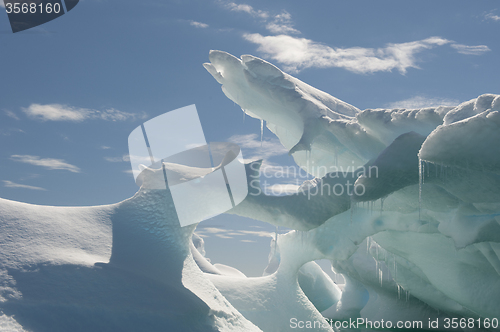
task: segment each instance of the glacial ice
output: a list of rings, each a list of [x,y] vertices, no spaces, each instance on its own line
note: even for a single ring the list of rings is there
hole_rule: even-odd
[[[251,195],[239,206],[229,212],[306,232],[293,232],[280,236],[278,240],[281,263],[277,271],[290,268],[282,264],[290,254],[297,263],[330,258],[334,270],[343,274],[348,282],[357,285],[357,294],[370,294],[368,302],[357,301],[357,316],[382,319],[408,316],[425,320],[433,316],[494,318],[500,316],[500,234],[499,119],[500,95],[485,94],[455,107],[438,107],[413,110],[359,110],[334,98],[325,98],[324,94],[292,77],[266,61],[250,56],[242,56],[241,60],[225,52],[210,51],[210,63],[203,65],[221,85],[225,95],[242,107],[248,115],[266,121],[268,127],[288,149],[298,165],[316,176],[313,187],[301,194],[285,197]],[[331,173],[319,172],[320,166],[338,165],[345,168],[352,164],[378,168],[377,176],[355,176],[356,185],[363,185],[366,191],[363,195],[315,195],[308,198],[307,191],[331,183]],[[335,307],[325,312],[332,318],[340,318],[345,311],[353,315],[353,305],[343,310],[345,291]],[[393,304],[403,289],[411,309],[407,310]],[[347,177],[334,177],[339,182],[353,179]],[[254,166],[246,174],[256,177]]]
[[[142,186],[134,197],[113,205],[90,207],[55,207],[39,206],[0,199],[0,326],[15,331],[80,331],[103,330],[136,331],[289,331],[291,318],[297,321],[324,322],[324,317],[339,320],[359,317],[376,321],[427,320],[447,317],[500,318],[500,133],[500,95],[486,94],[457,106],[416,109],[359,109],[312,87],[285,73],[266,61],[247,55],[237,58],[222,51],[212,51],[205,67],[222,87],[223,92],[248,115],[262,121],[290,152],[297,164],[314,176],[296,194],[287,196],[268,196],[258,189],[261,160],[246,164],[250,192],[243,202],[228,212],[292,229],[272,239],[268,265],[262,277],[247,277],[235,268],[211,262],[206,256],[203,239],[195,234],[196,224],[180,228],[169,189],[158,190],[157,181],[164,181],[161,169],[143,168],[140,178]],[[169,162],[163,166],[183,177],[197,174],[199,170]],[[362,194],[336,193],[319,189],[347,185],[365,188]],[[334,282],[314,261],[328,259],[337,277]],[[329,324],[322,324],[313,331],[333,331]],[[373,174],[363,171],[371,167],[377,171]]]

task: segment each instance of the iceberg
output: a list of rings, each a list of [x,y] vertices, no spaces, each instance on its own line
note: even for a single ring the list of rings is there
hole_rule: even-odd
[[[282,269],[297,274],[297,269],[291,270],[284,262],[293,261],[301,264],[320,259],[330,259],[334,270],[343,275],[350,287],[346,287],[336,306],[325,311],[326,316],[332,318],[362,317],[368,319],[419,319],[423,321],[441,317],[459,317],[497,320],[500,313],[500,224],[498,148],[500,95],[487,94],[454,107],[437,107],[418,109],[369,109],[362,111],[303,83],[262,59],[246,55],[239,59],[222,51],[211,51],[205,67],[222,86],[223,92],[249,115],[263,121],[289,151],[298,165],[315,176],[314,185],[301,194],[282,197],[274,197],[252,192],[243,203],[229,212],[296,230],[279,237],[277,242],[281,258],[277,273]],[[315,188],[331,188],[332,184],[353,181],[364,189],[363,195],[336,195],[315,190],[314,195],[305,194]],[[369,176],[364,172],[355,172],[354,178],[325,170],[362,164],[361,169],[376,168],[376,175]],[[411,310],[403,305],[394,305],[395,301],[407,302]],[[250,171],[248,176],[259,177]]]
[[[180,227],[170,191],[155,189],[154,178],[163,181],[163,169],[147,169],[144,174],[146,178],[135,196],[117,204],[92,207],[62,207],[40,206],[0,199],[0,327],[9,327],[9,331],[169,331],[261,331],[255,325],[243,317],[221,294],[203,274],[193,258],[190,246],[197,252],[191,237],[196,225]]]
[[[245,164],[249,193],[242,203],[226,212],[289,228],[288,232],[272,239],[268,265],[261,277],[249,277],[233,267],[211,262],[206,256],[203,239],[196,234],[196,224],[180,227],[170,190],[164,186],[164,171],[184,177],[199,172],[191,167],[171,161],[161,164],[161,169],[142,167],[140,190],[131,198],[112,205],[89,207],[58,207],[40,206],[0,199],[0,329],[12,331],[286,331],[305,328],[315,331],[334,331],[350,329],[352,322],[364,322],[358,329],[370,330],[383,320],[386,328],[401,328],[397,323],[423,323],[414,327],[439,330],[448,330],[447,319],[471,319],[475,330],[498,329],[500,314],[500,163],[499,155],[500,96],[488,93],[454,107],[436,107],[417,109],[358,109],[285,73],[270,63],[249,55],[238,58],[221,51],[211,51],[205,67],[222,87],[223,93],[242,108],[246,114],[263,122],[279,139],[297,165],[314,177],[303,184],[297,193],[285,196],[268,196],[259,187],[261,160]],[[331,261],[333,279],[314,262],[325,259]]]

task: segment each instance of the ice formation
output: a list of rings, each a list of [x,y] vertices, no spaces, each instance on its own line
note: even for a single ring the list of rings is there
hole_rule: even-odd
[[[337,319],[354,316],[376,319],[427,319],[439,316],[494,318],[500,315],[500,185],[499,169],[500,95],[486,94],[455,107],[439,107],[410,110],[400,109],[370,109],[361,111],[290,76],[266,61],[247,55],[237,58],[222,51],[212,51],[205,67],[222,86],[223,92],[249,115],[265,121],[268,127],[289,150],[298,165],[317,176],[309,190],[315,190],[315,195],[300,194],[286,197],[272,197],[261,194],[249,195],[245,201],[230,212],[297,230],[278,237],[281,259],[276,275],[283,269],[290,273],[298,273],[283,263],[291,260],[302,263],[319,259],[330,259],[335,271],[342,273],[350,287],[345,289],[337,305],[325,311],[325,315]],[[330,192],[319,194],[317,189],[352,180],[365,189],[362,195],[334,195]],[[353,178],[342,174],[325,172],[333,167],[344,169],[351,165],[362,166]],[[392,304],[398,298],[410,303],[410,309]],[[368,176],[364,171],[372,167],[378,171],[376,175]],[[249,167],[248,175],[256,177],[256,167]]]
[[[333,331],[332,325],[324,324],[324,317],[339,320],[362,318],[374,321],[426,321],[445,317],[500,318],[500,144],[500,96],[487,94],[455,107],[440,107],[412,110],[358,109],[296,79],[263,60],[247,55],[240,59],[220,51],[212,51],[205,67],[222,86],[223,92],[250,116],[259,119],[277,136],[299,165],[316,177],[302,186],[298,194],[287,196],[268,196],[257,190],[260,160],[246,164],[248,182],[255,181],[244,201],[229,212],[293,229],[272,239],[268,268],[262,277],[249,278],[233,267],[212,263],[205,256],[203,240],[194,233],[196,226],[179,226],[169,190],[158,190],[155,181],[164,181],[159,169],[143,168],[141,188],[134,197],[113,205],[93,207],[55,207],[37,206],[0,199],[0,329],[10,331],[81,331],[104,330],[135,331],[290,331],[292,322],[318,322],[311,331]],[[340,282],[335,282],[313,261],[328,258]],[[362,193],[321,191],[347,185],[364,189]],[[181,174],[191,171],[171,162],[162,166]]]
[[[159,178],[163,180],[159,170],[145,169],[147,179],[134,197],[114,205],[91,207],[61,207],[39,206],[0,199],[0,330],[5,331],[230,331],[260,331],[257,327],[241,315],[220,293],[199,269],[190,252],[190,246],[198,252],[190,238],[196,225],[180,227],[169,191],[150,189],[151,179]]]

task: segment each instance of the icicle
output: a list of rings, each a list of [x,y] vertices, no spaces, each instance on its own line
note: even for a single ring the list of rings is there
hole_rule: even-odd
[[[425,161],[421,161],[422,171],[422,184],[426,183],[425,182]]]
[[[371,240],[371,237],[367,237],[367,254],[369,254],[369,251],[371,243],[370,244]]]
[[[409,291],[407,290],[405,290],[405,299],[407,303],[409,300]]]
[[[381,268],[379,271],[379,279],[380,285],[382,288],[383,284],[383,271]]]
[[[264,121],[265,120],[261,119],[261,138],[260,136],[261,140],[261,148],[263,144],[263,139],[264,125]]]
[[[401,287],[398,283],[397,286],[398,300],[402,299],[401,298]]]
[[[419,220],[421,220],[421,215],[422,197],[422,186],[423,182],[422,165],[422,161],[419,156],[419,210],[418,208],[419,214]]]
[[[383,211],[383,206],[385,198],[384,196],[382,199],[381,197],[381,204],[380,211],[380,215],[382,215]]]

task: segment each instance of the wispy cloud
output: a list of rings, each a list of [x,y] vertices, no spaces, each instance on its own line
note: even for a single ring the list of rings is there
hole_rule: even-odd
[[[257,134],[249,134],[245,135],[235,135],[230,137],[229,141],[239,145],[243,150],[244,155],[246,160],[268,159],[274,156],[282,155],[288,153],[288,150],[280,143],[278,139],[274,138],[269,139],[265,139],[261,142]]]
[[[423,51],[447,44],[451,45],[458,53],[472,55],[480,55],[490,50],[486,45],[471,46],[459,44],[441,37],[432,37],[421,40],[402,43],[389,43],[379,48],[368,48],[358,47],[342,48],[329,46],[311,39],[295,37],[290,35],[302,33],[294,27],[292,16],[287,11],[283,11],[279,14],[272,14],[268,11],[258,10],[248,4],[237,4],[233,2],[225,3],[225,7],[232,11],[244,12],[258,19],[259,24],[263,24],[272,35],[266,36],[256,33],[249,33],[243,34],[243,38],[258,45],[257,51],[262,52],[263,56],[275,60],[284,65],[284,70],[296,73],[307,68],[330,68],[334,67],[343,68],[352,72],[362,74],[398,70],[401,74],[405,74],[409,68],[418,68],[419,59],[417,55]],[[496,20],[500,18],[491,12],[485,15],[489,19]]]
[[[215,227],[205,227],[196,229],[196,234],[202,237],[208,237],[213,236],[224,239],[232,239],[240,237],[246,237],[239,240],[242,242],[256,242],[253,240],[249,240],[248,237],[258,237],[273,238],[274,236],[273,232],[265,231],[239,230],[231,229],[227,229]]]
[[[495,14],[494,15],[494,11],[490,11],[489,13],[485,14],[485,19],[494,21],[499,22],[500,20],[500,16]]]
[[[111,147],[103,145],[99,148],[103,150],[111,149]]]
[[[11,181],[5,180],[3,180],[4,184],[4,187],[13,188],[19,188],[26,189],[43,191],[47,191],[46,189],[39,187],[21,184],[15,183]]]
[[[195,21],[190,21],[190,25],[195,27],[198,28],[207,28],[210,26],[207,24]]]
[[[7,136],[9,136],[14,133],[25,133],[25,131],[21,129],[17,128],[0,128],[0,135]]]
[[[5,110],[4,112],[7,116],[16,120],[20,120],[20,118],[13,112],[9,110]]]
[[[271,33],[276,34],[300,34],[300,31],[294,28],[293,27],[293,23],[291,18],[291,14],[284,10],[282,13],[274,16],[271,22],[266,24],[266,29],[270,31]]]
[[[28,108],[21,108],[25,114],[31,118],[43,121],[67,121],[80,122],[89,119],[97,119],[111,121],[120,121],[142,119],[146,117],[145,113],[139,114],[123,112],[112,108],[103,111],[81,108],[58,104],[49,104],[45,105],[37,104],[31,104]]]
[[[441,98],[429,98],[422,96],[415,96],[408,99],[403,100],[389,103],[384,106],[391,108],[417,109],[427,107],[450,106],[457,106],[461,102],[455,99]]]
[[[359,47],[347,48],[335,48],[304,38],[299,38],[285,35],[271,36],[263,36],[259,34],[245,34],[244,39],[259,45],[258,50],[267,56],[285,65],[285,70],[296,72],[309,67],[327,68],[332,67],[340,67],[356,73],[373,73],[379,71],[390,71],[397,68],[403,75],[410,68],[418,68],[416,55],[424,50],[449,43],[451,41],[438,37],[431,37],[423,40],[396,44],[388,44],[382,48],[363,48]]]
[[[471,46],[459,44],[452,44],[451,47],[457,50],[457,52],[461,54],[472,55],[481,55],[486,52],[490,51],[490,49],[488,46],[484,45]]]
[[[239,12],[244,12],[253,16],[261,18],[266,19],[269,17],[269,13],[265,11],[260,10],[256,10],[251,6],[247,4],[237,4],[233,2],[230,2],[225,4],[226,8],[232,11]]]
[[[128,154],[127,154],[120,157],[104,157],[105,160],[109,162],[130,162],[130,158]]]
[[[248,14],[253,17],[259,20],[259,23],[264,25],[265,28],[273,34],[300,34],[300,31],[294,28],[292,19],[291,14],[286,11],[282,11],[281,13],[277,14],[273,14],[268,11],[258,10],[251,6],[247,4],[237,4],[233,2],[223,4],[225,8],[235,12],[242,12]]]
[[[42,158],[38,156],[28,155],[11,155],[10,159],[14,161],[44,167],[51,170],[64,170],[69,171],[75,173],[79,173],[81,172],[80,168],[74,165],[68,163],[61,159],[46,158]]]

